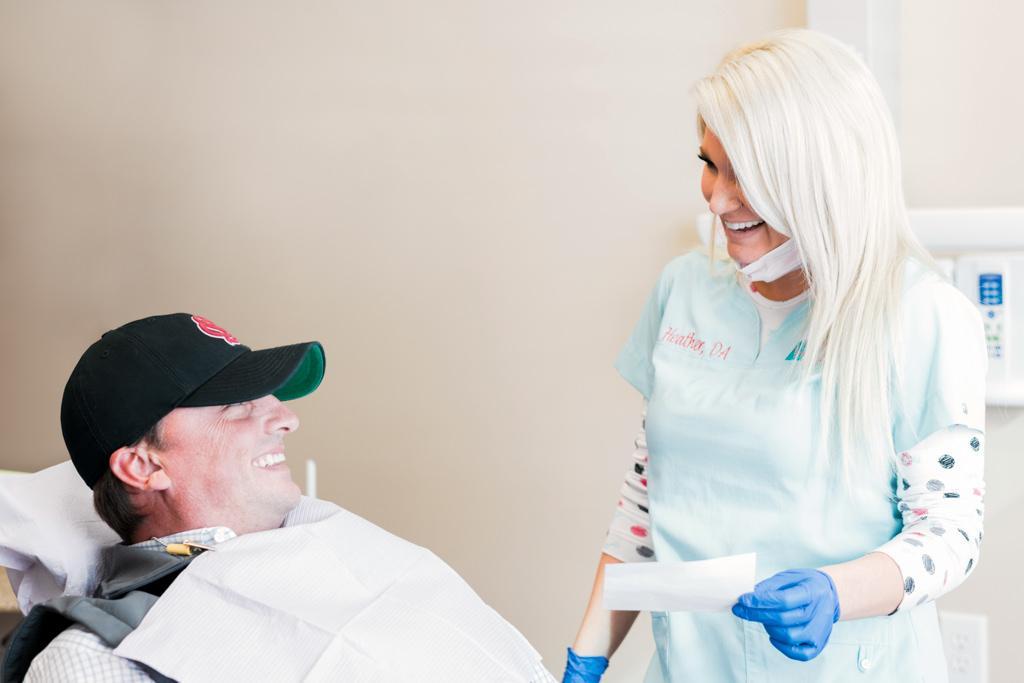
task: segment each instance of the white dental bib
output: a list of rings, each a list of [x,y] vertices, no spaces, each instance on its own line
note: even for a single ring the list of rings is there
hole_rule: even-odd
[[[196,558],[168,589],[139,626],[117,648],[114,654],[139,661],[176,680],[358,681],[536,681],[540,657],[520,633],[483,602],[451,568],[427,550],[407,542],[328,502],[304,500],[307,514],[315,521],[237,537]]]

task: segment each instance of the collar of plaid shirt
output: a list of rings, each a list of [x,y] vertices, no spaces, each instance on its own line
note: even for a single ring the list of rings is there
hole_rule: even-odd
[[[134,544],[130,547],[150,550],[163,551],[164,547],[168,544],[190,542],[213,546],[236,537],[237,535],[232,529],[221,526],[201,528],[179,532],[161,537],[157,539],[151,539]]]

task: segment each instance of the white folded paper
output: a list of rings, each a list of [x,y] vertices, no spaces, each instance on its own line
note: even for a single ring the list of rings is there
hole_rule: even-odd
[[[724,611],[730,609],[740,595],[753,590],[756,566],[756,553],[744,554],[699,561],[679,562],[621,563],[605,565],[603,603],[605,609],[635,611]]]

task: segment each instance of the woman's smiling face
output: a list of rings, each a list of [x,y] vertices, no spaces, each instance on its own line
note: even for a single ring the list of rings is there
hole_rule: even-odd
[[[699,156],[705,164],[701,180],[701,189],[711,212],[720,217],[724,225],[729,256],[743,268],[790,239],[769,226],[748,206],[735,176],[730,162],[720,141],[710,128],[706,127],[701,143]]]

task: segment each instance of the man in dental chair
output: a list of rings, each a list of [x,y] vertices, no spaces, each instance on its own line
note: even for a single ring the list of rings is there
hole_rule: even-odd
[[[199,316],[181,313],[139,319],[106,333],[86,350],[66,383],[61,410],[61,429],[77,475],[91,488],[96,513],[123,541],[101,549],[77,582],[72,568],[50,569],[58,597],[25,599],[32,609],[11,640],[4,662],[3,681],[145,681],[238,679],[291,680],[552,681],[528,641],[478,598],[454,571],[429,552],[397,538],[330,503],[303,498],[285,463],[285,437],[299,427],[299,419],[286,403],[315,391],[324,376],[325,355],[318,341],[252,351],[219,325]],[[11,573],[28,572],[50,552],[43,534],[25,533],[21,544],[0,537],[0,557],[28,558]],[[22,499],[0,492],[5,514],[32,523],[30,488],[21,488]],[[50,497],[59,466],[35,475]],[[73,537],[86,524],[75,522],[64,533]]]

